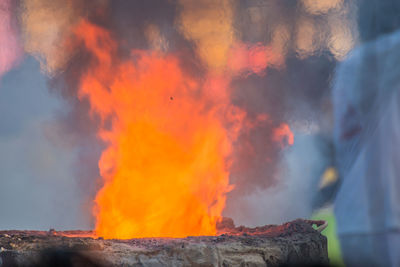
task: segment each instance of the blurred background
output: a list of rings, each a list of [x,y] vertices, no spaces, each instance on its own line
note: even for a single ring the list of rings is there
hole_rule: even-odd
[[[90,117],[89,103],[81,100],[77,92],[77,79],[85,70],[85,53],[65,49],[65,36],[71,35],[71,27],[81,18],[85,18],[112,31],[116,39],[121,42],[121,57],[129,53],[123,49],[151,49],[172,52],[180,51],[188,70],[202,79],[204,73],[230,71],[230,102],[246,112],[246,120],[256,125],[240,131],[234,143],[229,178],[236,188],[228,193],[223,215],[234,219],[236,225],[254,226],[280,223],[302,217],[327,220],[330,226],[323,232],[328,238],[329,257],[334,265],[344,265],[337,235],[333,203],[342,179],[350,168],[338,162],[337,157],[345,154],[335,140],[335,132],[338,125],[338,97],[334,98],[334,88],[338,86],[351,88],[353,81],[341,72],[357,75],[359,66],[341,67],[365,40],[374,41],[381,31],[391,32],[398,20],[396,13],[382,22],[393,26],[388,30],[378,30],[380,23],[371,10],[377,10],[377,1],[335,0],[276,0],[122,1],[10,0],[0,0],[0,229],[92,229],[95,222],[91,211],[96,193],[102,186],[99,171],[98,162],[105,144],[96,137],[100,119]],[[234,60],[242,56],[240,48],[248,54],[249,67]],[[360,21],[368,29],[376,29],[376,35],[366,38],[365,27],[360,35]],[[367,65],[376,65],[376,61],[362,61]],[[353,113],[345,113],[344,117],[350,118]],[[265,113],[268,119],[258,119]],[[394,10],[387,6],[381,10]],[[377,25],[367,23],[373,20]]]

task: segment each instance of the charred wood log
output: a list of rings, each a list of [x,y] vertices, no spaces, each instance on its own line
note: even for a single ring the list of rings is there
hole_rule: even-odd
[[[107,240],[91,237],[93,232],[75,231],[58,231],[52,230],[47,232],[41,231],[0,231],[0,266],[145,266],[271,266],[324,265],[328,265],[327,239],[312,227],[313,221],[297,220],[281,225],[275,225],[253,228],[238,227],[232,228],[233,223],[227,223],[228,228],[225,233],[217,236],[206,236],[181,238],[151,238],[120,240]]]

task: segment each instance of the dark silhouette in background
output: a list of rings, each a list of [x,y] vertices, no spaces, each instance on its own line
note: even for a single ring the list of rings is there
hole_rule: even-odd
[[[400,12],[400,2],[393,0],[364,0],[359,2],[358,23],[361,43],[337,69],[333,90],[334,124],[334,144],[336,156],[336,164],[341,182],[335,201],[335,211],[338,233],[345,263],[349,266],[400,266],[400,173],[399,154],[400,136],[400,52]]]

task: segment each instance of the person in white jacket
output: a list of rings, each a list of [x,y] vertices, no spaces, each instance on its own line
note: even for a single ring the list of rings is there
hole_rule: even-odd
[[[345,61],[338,66],[333,88],[334,126],[334,144],[336,152],[336,164],[342,181],[334,202],[338,234],[344,259],[346,266],[400,266],[400,0],[364,0],[359,3],[359,28],[361,45],[352,52]]]

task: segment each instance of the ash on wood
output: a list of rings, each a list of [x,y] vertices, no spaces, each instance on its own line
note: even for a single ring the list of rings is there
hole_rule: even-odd
[[[61,261],[63,266],[202,266],[289,266],[297,264],[309,264],[328,265],[327,239],[312,227],[313,221],[297,220],[278,226],[273,225],[254,228],[237,227],[233,229],[233,224],[227,224],[230,228],[225,229],[225,234],[217,236],[208,236],[180,238],[150,238],[123,240],[107,240],[89,237],[93,233],[80,231],[68,231],[60,232],[52,230],[47,232],[41,231],[0,231],[0,266],[30,266],[59,265]]]

